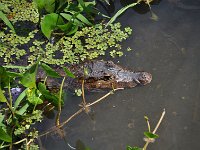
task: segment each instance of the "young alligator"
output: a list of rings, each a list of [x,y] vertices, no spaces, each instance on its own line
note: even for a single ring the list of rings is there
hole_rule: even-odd
[[[75,65],[69,68],[70,70],[76,77],[75,79],[69,78],[67,78],[66,82],[66,86],[70,88],[80,88],[83,80],[84,78],[84,88],[87,89],[102,89],[123,88],[132,88],[138,85],[145,85],[151,82],[153,76],[149,73],[140,71],[136,72],[128,70],[125,69],[120,66],[115,64],[111,61],[107,61],[97,60],[95,61],[91,61],[83,63],[84,64]],[[57,71],[61,74],[64,74],[60,72],[62,71]]]

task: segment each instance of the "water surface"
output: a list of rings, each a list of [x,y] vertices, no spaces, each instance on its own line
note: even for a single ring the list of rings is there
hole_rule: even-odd
[[[130,52],[124,52],[125,56],[114,60],[124,67],[137,70],[144,70],[152,73],[153,77],[152,83],[146,86],[119,91],[109,97],[103,102],[92,108],[93,114],[92,118],[83,113],[69,123],[65,128],[66,135],[65,137],[67,142],[74,147],[77,140],[81,140],[84,144],[88,146],[93,150],[126,150],[126,145],[137,146],[143,146],[143,132],[147,130],[147,126],[143,116],[146,115],[149,117],[152,128],[154,128],[164,108],[166,109],[166,115],[157,133],[160,136],[154,144],[150,144],[148,150],[183,150],[200,149],[199,137],[200,135],[200,59],[200,8],[200,1],[192,0],[182,0],[178,1],[172,0],[167,1],[162,0],[159,5],[153,5],[152,9],[159,18],[158,22],[151,20],[149,12],[141,14],[130,8],[119,20],[124,26],[130,26],[133,30],[133,35],[127,41],[122,44],[126,47],[131,46],[134,50]],[[43,137],[43,148],[49,150],[57,149],[70,150],[63,139],[52,136]],[[80,108],[76,105],[80,103],[81,98],[68,94],[66,103],[62,113],[62,120],[66,119],[77,110]],[[105,92],[93,92],[86,95],[87,100],[91,102],[107,93]],[[53,125],[52,120],[48,120],[44,128],[47,128]],[[114,6],[117,8],[121,7],[119,2]]]

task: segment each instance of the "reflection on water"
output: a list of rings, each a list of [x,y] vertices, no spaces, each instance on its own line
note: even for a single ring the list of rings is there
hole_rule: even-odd
[[[124,52],[126,56],[113,61],[119,61],[120,65],[130,68],[138,70],[144,70],[152,73],[153,77],[152,83],[148,86],[125,90],[117,92],[109,97],[104,102],[100,103],[91,109],[94,115],[92,120],[87,114],[82,114],[78,116],[68,124],[65,129],[67,142],[72,146],[76,146],[76,141],[80,139],[85,145],[91,147],[92,150],[125,150],[126,145],[139,146],[143,146],[143,132],[147,130],[146,123],[143,117],[145,114],[149,117],[153,128],[157,122],[163,109],[166,108],[166,115],[163,122],[158,130],[159,138],[155,143],[150,145],[148,149],[157,150],[181,150],[200,149],[200,145],[198,140],[200,135],[200,63],[200,41],[199,43],[200,35],[200,9],[194,9],[200,6],[200,1],[195,0],[191,1],[182,0],[176,1],[169,0],[167,1],[161,1],[159,5],[153,5],[152,9],[160,19],[156,22],[150,19],[150,12],[142,15],[136,13],[133,9],[128,10],[119,20],[124,25],[128,25],[134,29],[133,36],[122,44],[132,47],[134,50],[130,52]],[[80,103],[81,98],[72,95],[68,95],[66,103],[62,113],[62,119],[64,120],[69,116],[79,109],[77,105]],[[70,149],[62,139],[56,139],[51,136],[44,137],[43,145],[47,150],[60,149]],[[97,99],[106,93],[103,92],[93,93],[87,93],[86,98],[91,101]],[[47,125],[43,128],[47,128],[53,125],[52,120],[47,120]],[[196,6],[192,8],[180,7],[180,3],[185,5]],[[116,7],[120,7],[120,3],[117,3]]]

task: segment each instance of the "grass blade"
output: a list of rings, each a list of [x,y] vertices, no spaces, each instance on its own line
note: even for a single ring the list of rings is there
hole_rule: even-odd
[[[127,9],[132,7],[138,4],[140,2],[135,2],[137,3],[133,3],[122,8],[114,15],[106,25],[105,27],[106,27],[113,23],[117,18],[118,17],[127,10]]]
[[[26,103],[21,109],[16,112],[18,115],[22,115],[26,112],[28,107],[29,107],[29,103]]]
[[[19,95],[14,104],[14,110],[16,110],[20,103],[24,98],[26,96],[26,92],[28,88],[26,89]]]
[[[11,23],[4,13],[1,11],[0,12],[0,19],[2,19],[7,26],[12,30],[15,32],[13,25]]]

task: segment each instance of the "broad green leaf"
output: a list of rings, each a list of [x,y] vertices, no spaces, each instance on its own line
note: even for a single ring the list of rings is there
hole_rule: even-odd
[[[50,13],[52,14],[45,15],[45,16],[41,22],[41,29],[44,35],[49,39],[50,39],[51,35],[51,34],[56,27],[58,23],[59,15],[55,13]]]
[[[49,101],[50,102],[55,106],[57,107],[58,106],[59,98],[55,95],[51,93],[49,93],[51,92],[47,90],[45,85],[44,84],[40,82],[38,85],[38,88],[42,95],[41,98],[42,98]],[[62,100],[62,104],[63,106],[63,102]]]
[[[45,9],[48,13],[52,13],[55,12],[55,0],[45,0]]]
[[[36,105],[44,103],[43,102],[43,101],[40,97],[41,93],[39,92],[40,91],[34,88],[33,89],[29,89],[26,91],[27,99],[31,104]]]
[[[66,7],[67,9],[67,7],[69,3],[69,1],[63,0],[59,0],[58,3],[58,7],[57,5],[56,10],[57,14],[58,12],[62,12]]]
[[[1,88],[1,85],[0,88],[0,102],[6,102],[7,101],[6,97],[5,97],[3,92]]]
[[[18,97],[15,102],[14,105],[14,110],[16,110],[21,102],[24,98],[26,95],[26,93],[28,89],[25,89]]]
[[[15,32],[15,30],[13,26],[9,20],[6,16],[1,10],[0,13],[0,19],[4,21],[4,22],[9,28]]]
[[[127,146],[126,150],[144,150],[141,148],[135,147]]]
[[[150,132],[144,132],[144,135],[148,138],[153,138],[154,139],[160,137],[156,134],[154,134]]]
[[[75,75],[65,67],[63,67],[63,68],[65,72],[68,77],[75,78]]]
[[[27,103],[17,111],[15,112],[19,115],[22,115],[26,112],[28,107],[29,107],[29,105],[31,104]]]
[[[47,0],[33,0],[35,4],[36,4],[39,11],[39,12],[44,8],[46,3],[44,2]]]
[[[2,140],[6,142],[12,142],[12,137],[6,132],[1,128],[3,127],[0,127],[0,140]]]
[[[42,62],[41,66],[45,72],[47,76],[54,77],[55,78],[59,78],[60,76],[56,71],[49,66],[43,63]]]
[[[126,6],[120,9],[110,20],[106,25],[105,27],[106,27],[113,23],[117,18],[118,17],[123,13],[129,8],[133,7],[139,3],[137,2],[135,3],[133,3]]]
[[[83,0],[78,0],[79,4],[83,7],[81,8],[85,8],[85,4]]]
[[[9,85],[9,80],[10,80],[8,75],[7,74],[7,73],[4,67],[0,66],[0,85],[1,87],[5,87]]]
[[[20,81],[21,81],[21,84],[26,87],[31,88],[35,88],[36,86],[36,75],[38,67],[38,63],[35,64],[30,67],[32,68],[29,68],[23,75],[23,76]]]

